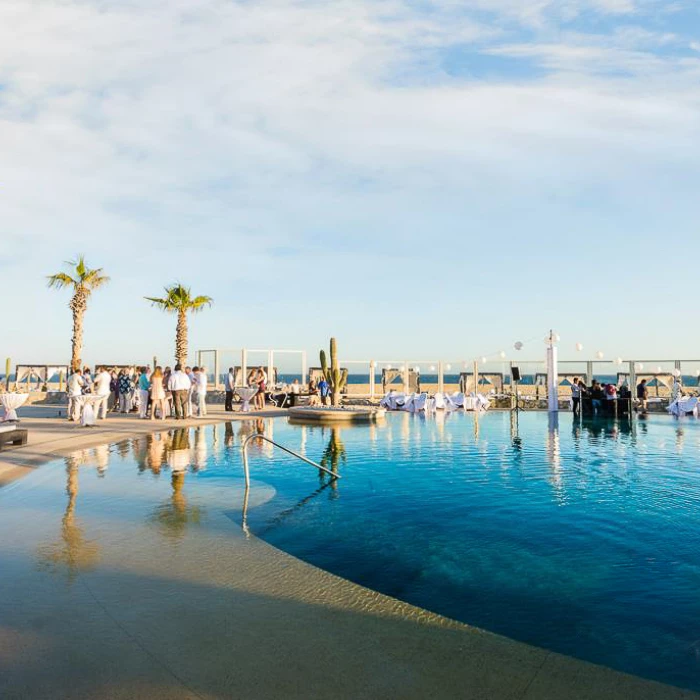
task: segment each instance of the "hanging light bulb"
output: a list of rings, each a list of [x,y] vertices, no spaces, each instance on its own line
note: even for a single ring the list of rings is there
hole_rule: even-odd
[[[430,371],[433,372],[437,371],[436,370],[436,367],[433,365],[430,366]]]
[[[406,368],[403,364],[400,368],[401,373],[406,371]]]
[[[624,362],[622,357],[617,357],[616,360],[616,364],[618,365],[622,365],[623,363]]]
[[[576,350],[579,352],[583,350],[584,346],[581,342],[577,342],[575,346]]]
[[[603,359],[604,355],[605,354],[601,351],[598,351],[596,354],[597,359]]]
[[[523,342],[519,341],[518,341],[514,344],[514,348],[516,351],[520,351],[523,347],[524,346]]]
[[[414,368],[414,372],[416,373],[420,373],[420,367],[416,365]]]
[[[483,355],[480,359],[480,361],[483,365],[484,364],[487,362],[487,358],[484,356]]]
[[[501,351],[499,354],[499,355],[501,359],[505,359],[506,357],[506,353],[505,351]]]
[[[674,377],[678,378],[681,376],[681,372],[678,368],[674,369],[673,374]]]
[[[642,363],[636,363],[635,368],[638,371],[642,371],[644,368],[644,364]]]
[[[451,370],[452,369],[452,365],[450,364],[446,364],[446,368],[447,370]]]
[[[661,366],[657,366],[656,371],[657,373],[661,373],[662,372],[662,368]]]

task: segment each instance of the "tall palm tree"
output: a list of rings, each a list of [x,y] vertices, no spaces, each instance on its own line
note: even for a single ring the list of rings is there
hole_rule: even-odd
[[[188,312],[196,313],[213,304],[213,299],[208,296],[192,296],[190,288],[184,287],[181,283],[177,283],[165,289],[166,294],[164,298],[144,297],[165,312],[177,314],[177,319],[175,353],[176,362],[184,366],[187,362],[188,352],[188,335],[187,316]]]
[[[66,262],[71,274],[63,272],[48,276],[48,284],[50,288],[62,289],[68,287],[72,288],[73,292],[69,306],[73,316],[73,327],[71,365],[72,371],[82,366],[81,358],[83,342],[83,322],[89,299],[93,291],[99,288],[108,282],[110,278],[104,273],[102,268],[91,269],[87,267],[84,255],[79,255],[76,260]]]

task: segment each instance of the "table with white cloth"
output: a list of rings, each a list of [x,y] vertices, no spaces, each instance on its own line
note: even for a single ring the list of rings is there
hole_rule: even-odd
[[[465,410],[474,411],[478,410],[480,407],[480,402],[478,397],[465,396],[463,402],[463,407]]]
[[[667,409],[672,415],[679,416],[687,415],[689,414],[698,415],[698,397],[681,397],[670,404]]]
[[[96,424],[96,413],[95,409],[96,405],[102,402],[105,398],[104,396],[93,394],[84,394],[73,398],[80,411],[80,422],[83,427],[88,427]]]
[[[0,422],[11,421],[19,421],[16,410],[24,404],[30,396],[26,393],[7,392],[9,393],[0,393],[0,404],[4,409],[4,414]]]
[[[250,412],[250,401],[258,392],[258,387],[237,387],[235,390],[238,395],[242,401],[241,412]]]

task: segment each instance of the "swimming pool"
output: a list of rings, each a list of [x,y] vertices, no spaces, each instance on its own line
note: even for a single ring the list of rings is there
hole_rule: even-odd
[[[700,689],[700,529],[697,514],[700,503],[700,424],[657,417],[632,423],[577,422],[565,414],[554,427],[543,413],[494,413],[478,416],[459,412],[432,416],[393,414],[380,424],[337,429],[291,425],[284,419],[242,422],[170,432],[85,451],[48,465],[0,493],[0,528],[20,534],[0,549],[0,566],[5,580],[27,575],[26,556],[40,576],[59,576],[69,581],[96,566],[120,542],[129,541],[128,557],[138,557],[140,544],[174,549],[191,530],[219,527],[221,512],[236,523],[241,521],[241,505],[231,502],[231,486],[242,486],[241,441],[256,430],[340,472],[343,478],[333,482],[267,444],[250,443],[249,452],[253,484],[246,522],[253,533],[279,548],[338,575],[416,605],[519,640],[649,678]]]

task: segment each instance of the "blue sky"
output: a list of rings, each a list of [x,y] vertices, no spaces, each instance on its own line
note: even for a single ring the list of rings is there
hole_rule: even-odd
[[[0,277],[13,311],[4,315],[0,354],[21,361],[62,361],[68,357],[71,325],[66,296],[45,288],[43,276],[80,251],[111,274],[113,283],[95,296],[87,316],[85,359],[123,361],[171,354],[174,323],[141,300],[177,279],[216,299],[215,307],[192,322],[191,347],[319,347],[336,334],[346,357],[477,357],[556,328],[562,336],[562,355],[572,356],[576,341],[614,356],[700,356],[700,336],[695,319],[700,243],[698,212],[700,174],[700,7],[692,0],[453,0],[434,2],[339,0],[310,1],[152,0],[4,0],[0,12]],[[532,358],[542,354],[539,342],[525,349]]]

